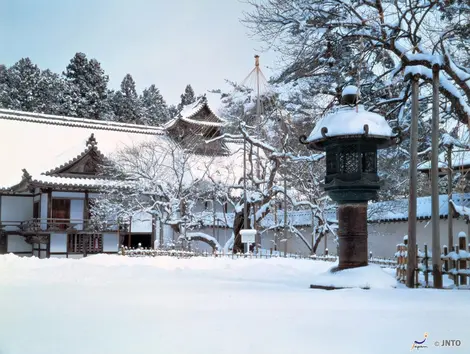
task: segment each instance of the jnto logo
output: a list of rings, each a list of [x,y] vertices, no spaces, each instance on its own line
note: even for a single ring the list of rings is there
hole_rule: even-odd
[[[426,331],[424,334],[424,339],[421,341],[414,341],[414,342],[410,350],[411,352],[414,348],[415,349],[419,350],[417,349],[427,348],[426,344],[425,346],[424,344],[428,336],[428,334]]]

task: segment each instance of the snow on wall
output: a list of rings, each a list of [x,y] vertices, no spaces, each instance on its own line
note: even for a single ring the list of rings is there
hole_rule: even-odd
[[[53,233],[51,234],[50,245],[50,252],[53,253],[58,252],[56,253],[62,252],[66,252],[67,250],[67,234],[63,233]]]
[[[0,220],[7,223],[10,222],[15,222],[11,224],[18,224],[19,222],[28,220],[33,217],[33,197],[13,196],[1,196],[1,216]],[[13,230],[17,230],[17,226],[6,226],[5,231]]]
[[[57,191],[53,191],[52,193],[52,197],[69,198],[85,198],[85,193],[79,192],[71,192]]]
[[[119,236],[117,233],[103,233],[103,252],[118,252]]]
[[[70,217],[71,223],[73,223],[75,228],[78,230],[82,230],[83,228],[83,222],[76,222],[80,220],[83,220],[84,214],[84,200],[82,199],[73,199],[71,200],[70,211]]]
[[[145,212],[139,212],[135,214],[132,216],[131,231],[133,233],[151,233],[152,231],[152,216],[149,214]]]
[[[44,220],[47,219],[48,211],[48,196],[46,193],[42,193],[41,195],[40,214],[40,218]],[[44,222],[41,222],[41,229],[46,231],[47,225],[46,221],[42,221]]]
[[[8,235],[7,242],[7,252],[31,252],[32,250],[32,245],[27,243],[26,242],[24,237],[19,235]]]

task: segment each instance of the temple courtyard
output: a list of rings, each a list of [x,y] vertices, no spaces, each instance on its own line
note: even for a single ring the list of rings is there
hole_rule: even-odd
[[[385,353],[396,354],[410,352],[414,341],[425,342],[412,350],[427,350],[431,353],[470,353],[470,290],[408,289],[394,282],[394,270],[374,266],[353,281],[370,286],[370,290],[348,289],[330,291],[309,289],[309,285],[322,278],[333,263],[318,261],[282,258],[260,259],[144,257],[132,258],[115,255],[98,255],[80,259],[52,259],[22,258],[12,255],[0,256],[0,354],[46,354],[108,353],[119,354],[169,353],[186,354],[264,353],[268,354],[339,353]],[[452,339],[455,346],[441,346]]]

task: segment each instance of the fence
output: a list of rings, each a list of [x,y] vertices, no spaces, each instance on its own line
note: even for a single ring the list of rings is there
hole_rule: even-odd
[[[450,253],[447,246],[444,246],[440,256],[442,263],[442,273],[448,275],[453,281],[456,287],[468,285],[468,277],[470,277],[470,244],[467,246],[466,233],[462,232],[458,236],[458,243],[453,246]],[[424,245],[424,250],[419,249],[418,245],[416,245],[417,263],[418,267],[414,270],[415,284],[419,285],[419,273],[424,274],[424,283],[425,287],[429,287],[429,273],[432,273],[432,268],[429,264],[432,258],[432,254],[428,249],[427,245]],[[401,282],[406,282],[406,273],[408,258],[408,243],[406,237],[403,244],[397,244],[397,251],[395,255],[397,260],[396,275],[397,279]],[[468,252],[466,248],[468,247]]]
[[[337,261],[337,256],[328,254],[328,250],[322,255],[312,255],[308,256],[300,254],[296,254],[292,253],[282,254],[278,251],[255,252],[245,253],[239,253],[211,252],[204,251],[200,252],[194,251],[154,249],[148,249],[140,247],[136,248],[121,247],[120,252],[121,255],[131,257],[147,257],[168,256],[180,258],[201,257],[221,257],[240,258],[259,259],[282,258],[306,259],[333,262]],[[396,261],[392,259],[374,258],[371,253],[369,260],[369,263],[377,264],[384,268],[396,268]]]

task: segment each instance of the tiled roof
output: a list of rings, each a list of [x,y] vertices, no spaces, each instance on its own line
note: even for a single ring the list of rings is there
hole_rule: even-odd
[[[374,223],[383,222],[389,222],[408,221],[408,199],[397,199],[399,200],[386,201],[375,203],[370,203],[368,209],[369,221]],[[431,196],[417,198],[417,220],[427,220],[431,218],[431,209],[432,211]],[[448,195],[439,195],[439,214],[441,218],[448,217],[449,212],[448,207]],[[452,199],[457,205],[466,206],[470,206],[470,194],[466,193],[460,194],[456,193],[452,195]]]

